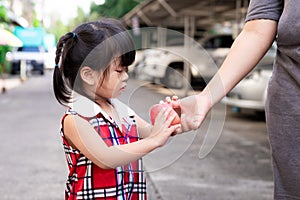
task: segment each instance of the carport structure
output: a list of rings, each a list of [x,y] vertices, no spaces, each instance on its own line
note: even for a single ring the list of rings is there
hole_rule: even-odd
[[[167,34],[165,28],[170,29],[177,30],[189,37],[184,37],[184,48],[188,48],[190,44],[189,38],[200,38],[209,31],[216,29],[217,26],[226,26],[231,30],[234,38],[239,33],[243,24],[244,20],[250,0],[145,0],[128,13],[122,18],[124,24],[133,28],[133,32],[140,27],[155,27],[156,31],[157,47],[166,46],[167,42],[166,43]],[[146,48],[150,47],[149,42],[150,33],[142,30],[140,33],[141,35],[141,47]],[[186,80],[190,81],[190,69],[189,65],[186,61],[184,64],[184,76]],[[187,84],[184,90],[186,94],[188,90]]]
[[[183,29],[185,34],[192,36],[199,34],[204,31],[210,30],[217,24],[222,24],[226,23],[230,26],[235,28],[235,31],[239,31],[239,26],[243,21],[247,11],[249,0],[145,0],[123,17],[124,24],[134,28],[134,20],[138,19],[138,22],[141,27],[150,26],[164,27],[165,28]],[[200,29],[200,33],[196,32]]]

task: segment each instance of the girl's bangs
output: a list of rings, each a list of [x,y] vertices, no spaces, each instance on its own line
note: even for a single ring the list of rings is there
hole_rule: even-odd
[[[128,66],[132,64],[134,62],[135,58],[136,51],[135,50],[134,44],[130,35],[127,31],[122,31],[124,32],[118,33],[118,34],[113,36],[115,44],[118,50],[117,50],[120,56],[119,57],[121,58],[120,63],[123,66]]]
[[[120,61],[121,66],[128,66],[132,64],[134,62],[135,58],[136,51],[134,50],[132,51],[130,51],[120,56],[121,60],[120,59],[121,63]]]

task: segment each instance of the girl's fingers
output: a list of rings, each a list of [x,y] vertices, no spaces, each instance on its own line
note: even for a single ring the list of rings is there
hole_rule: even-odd
[[[170,126],[172,122],[175,118],[177,114],[174,112],[171,113],[172,109],[167,109],[169,110],[168,117],[165,123],[169,126],[168,127]]]
[[[171,109],[167,108],[162,108],[162,109],[158,114],[155,121],[157,122],[159,120],[161,122],[165,122],[168,116],[171,111]]]
[[[172,132],[172,136],[179,134],[181,134],[183,132],[181,124],[177,124],[180,126],[178,127]]]
[[[171,103],[172,100],[171,99],[168,95],[165,99],[166,103],[169,103],[167,104]]]
[[[178,96],[172,96],[172,97],[171,99],[168,95],[165,99],[166,103],[172,105],[172,108],[180,108],[180,104],[178,100],[179,99]]]
[[[169,127],[169,128],[172,134],[173,135],[177,135],[175,134],[181,133],[181,124],[177,124],[175,125]]]
[[[177,114],[175,111],[174,113],[172,108],[163,108],[158,114],[156,118],[154,126],[158,128],[159,130],[163,132],[167,131],[166,133],[171,135],[173,134],[174,136],[177,132],[178,133],[182,132],[181,124],[171,125]]]
[[[179,99],[178,96],[172,96],[172,101],[177,101]]]

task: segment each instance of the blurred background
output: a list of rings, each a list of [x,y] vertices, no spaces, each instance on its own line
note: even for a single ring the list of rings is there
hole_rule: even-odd
[[[60,121],[65,109],[56,102],[52,89],[52,72],[54,67],[55,47],[59,38],[83,22],[96,20],[103,16],[119,19],[132,35],[136,49],[136,60],[129,68],[130,79],[128,83],[127,92],[120,98],[144,118],[149,121],[149,107],[167,96],[177,95],[181,98],[201,91],[216,72],[225,58],[234,40],[243,27],[249,0],[73,0],[0,0],[0,124],[1,157],[0,172],[2,176],[0,183],[0,199],[63,199],[64,186],[67,175],[67,168],[59,133]],[[213,109],[200,129],[173,137],[165,147],[152,153],[144,158],[148,185],[149,200],[191,199],[200,200],[239,200],[243,199],[262,200],[272,199],[273,185],[269,146],[264,114],[267,85],[272,72],[272,65],[277,51],[275,42],[266,55],[248,76],[243,80]]]

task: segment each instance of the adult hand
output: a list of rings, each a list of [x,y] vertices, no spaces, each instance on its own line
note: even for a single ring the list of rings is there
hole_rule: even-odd
[[[202,93],[196,95],[192,95],[179,100],[179,102],[181,110],[181,125],[182,131],[186,131],[195,130],[199,128],[212,106],[212,103],[211,98],[209,93],[207,91],[206,93],[202,92]]]

